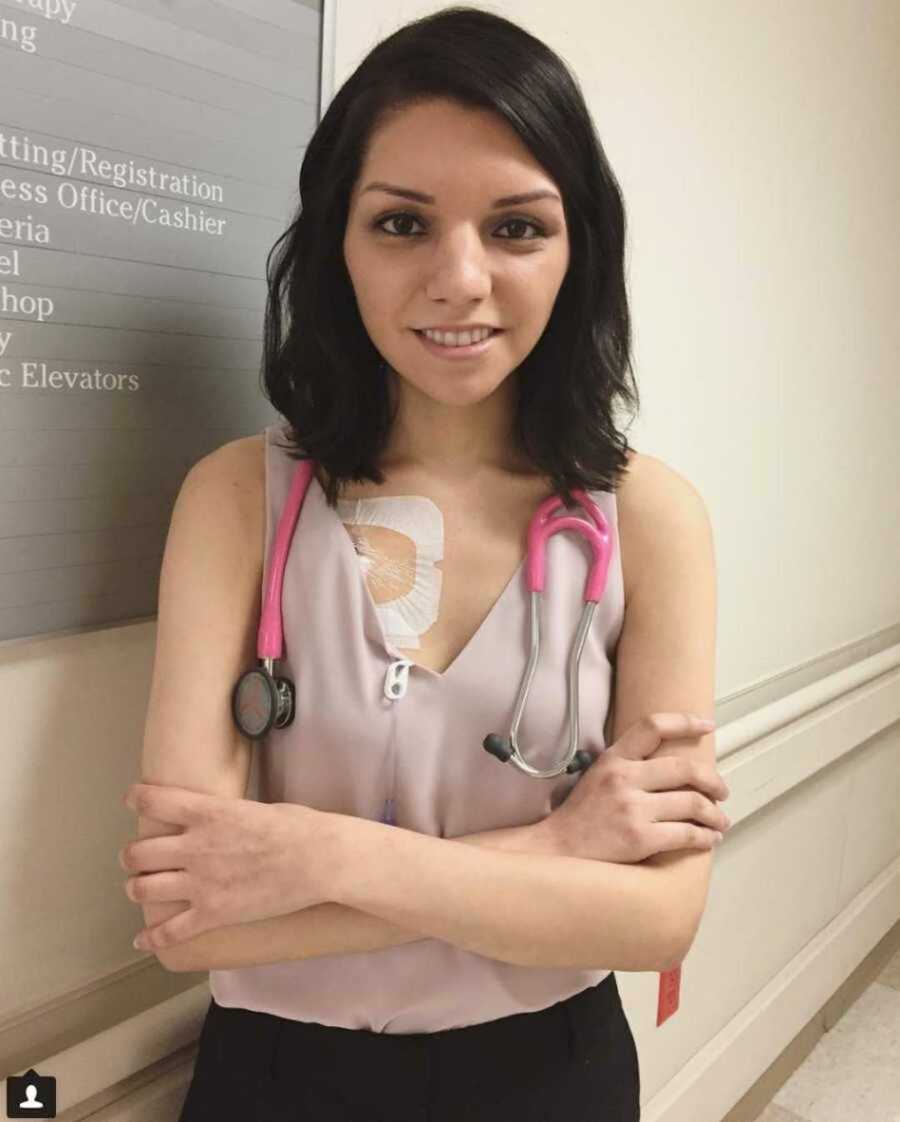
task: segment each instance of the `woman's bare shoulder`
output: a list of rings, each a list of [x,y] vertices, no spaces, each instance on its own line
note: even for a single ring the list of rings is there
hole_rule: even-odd
[[[249,479],[253,477],[264,477],[265,433],[258,433],[228,441],[200,459],[197,464],[213,464],[215,470],[234,473],[238,476]]]
[[[639,513],[641,509],[659,500],[660,495],[668,491],[691,492],[697,494],[696,489],[688,478],[656,456],[630,449],[628,455],[628,468],[617,491],[617,507],[624,506],[629,514]]]
[[[254,434],[227,442],[200,459],[195,468],[215,474],[219,478],[227,479],[243,494],[254,494],[254,490],[265,483],[265,434]]]
[[[650,540],[647,535],[651,536],[659,519],[661,506],[667,509],[679,502],[693,503],[700,496],[690,480],[658,457],[631,449],[628,469],[617,490],[617,517],[626,605],[640,577],[643,562],[649,553]]]
[[[240,522],[242,544],[254,550],[253,560],[260,562],[263,555],[265,524],[265,433],[259,433],[229,441],[202,457],[191,470],[193,474],[202,476],[221,501],[237,512]]]

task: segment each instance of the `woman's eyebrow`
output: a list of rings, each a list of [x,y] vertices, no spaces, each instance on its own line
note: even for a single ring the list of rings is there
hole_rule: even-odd
[[[375,180],[364,188],[361,194],[375,190],[432,206],[436,201],[434,196],[406,188]],[[501,197],[492,202],[492,210],[513,205],[519,205],[541,199],[550,199],[561,203],[561,199],[556,192],[546,189],[538,189],[533,191]]]

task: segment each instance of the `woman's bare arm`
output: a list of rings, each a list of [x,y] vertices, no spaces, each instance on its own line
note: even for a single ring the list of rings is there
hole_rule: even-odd
[[[326,902],[283,916],[207,931],[184,943],[159,952],[156,957],[172,972],[185,972],[229,969],[330,955],[372,951],[429,938],[364,911],[333,902]],[[467,844],[502,850],[550,854],[555,851],[553,837],[537,824],[496,829],[453,839]],[[168,915],[175,915],[182,907],[174,904]],[[160,914],[155,922],[168,918]]]

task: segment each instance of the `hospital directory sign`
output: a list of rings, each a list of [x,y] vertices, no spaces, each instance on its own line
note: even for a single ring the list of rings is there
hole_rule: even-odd
[[[185,473],[199,458],[230,439],[260,431],[275,418],[260,389],[266,255],[294,215],[303,150],[318,120],[322,21],[319,0],[208,0],[0,0],[0,641],[105,625],[155,615],[161,559],[172,506]]]

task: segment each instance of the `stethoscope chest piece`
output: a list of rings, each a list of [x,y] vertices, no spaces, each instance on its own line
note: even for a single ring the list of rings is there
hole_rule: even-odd
[[[259,740],[265,737],[272,728],[285,728],[293,721],[295,709],[295,692],[293,683],[287,678],[274,676],[271,672],[272,659],[263,659],[257,667],[245,671],[238,680],[232,691],[232,715],[239,730],[250,739]]]

